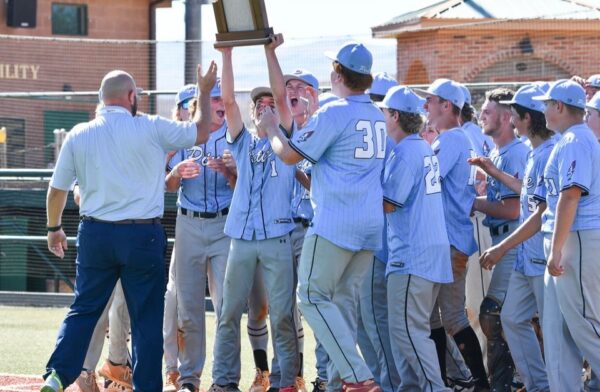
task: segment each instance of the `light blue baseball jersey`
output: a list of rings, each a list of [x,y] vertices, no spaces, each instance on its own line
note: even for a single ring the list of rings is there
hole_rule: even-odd
[[[292,217],[290,208],[293,191],[293,185],[295,173],[295,166],[283,163],[272,150],[268,138],[260,138],[252,134],[244,127],[236,139],[232,141],[228,131],[226,137],[237,165],[238,175],[229,213],[226,222],[224,232],[229,236],[236,239],[251,240],[255,239],[262,240],[277,237],[291,232],[295,227]]]
[[[193,146],[197,137],[196,124],[189,122],[176,122],[157,116],[140,115],[134,116],[125,108],[117,106],[106,106],[98,111],[96,119],[86,123],[79,124],[70,131],[62,148],[50,183],[52,187],[68,191],[76,178],[80,187],[81,197],[80,214],[108,221],[162,217],[164,210],[164,178],[165,160],[167,152]]]
[[[300,218],[310,220],[312,220],[314,214],[310,199],[310,191],[305,188],[298,180],[294,180],[294,188],[292,202],[292,216],[295,218]],[[302,171],[310,177],[312,166],[310,162],[306,160],[303,160],[296,165],[297,169]]]
[[[397,210],[387,214],[388,226],[388,241],[389,253],[386,276],[392,273],[413,274],[433,282],[448,283],[453,281],[450,259],[450,247],[446,230],[441,191],[439,164],[438,159],[427,142],[417,135],[409,135],[400,141],[388,158],[384,176],[384,200],[394,205]]]
[[[490,137],[484,134],[482,130],[479,126],[472,122],[468,121],[463,124],[462,129],[464,130],[465,134],[470,141],[472,145],[477,156],[483,156],[488,157],[490,153],[495,147],[495,145]]]
[[[531,151],[526,165],[520,199],[520,223],[522,224],[536,210],[537,206],[540,202],[546,202],[544,187],[544,170],[550,154],[555,144],[554,140],[551,138]],[[539,276],[544,274],[546,263],[543,246],[543,233],[540,231],[519,245],[517,249],[517,256],[514,267],[515,270],[527,276]]]
[[[225,176],[207,167],[209,158],[221,158],[224,150],[228,148],[228,144],[226,140],[226,133],[227,125],[226,121],[221,128],[210,133],[208,141],[202,145],[179,151],[173,156],[168,165],[169,171],[180,162],[187,159],[194,158],[201,168],[199,176],[192,179],[182,179],[178,194],[177,206],[197,212],[204,212],[215,213],[229,207],[232,198],[233,192]]]
[[[469,256],[476,252],[478,247],[474,237],[473,225],[470,216],[473,203],[476,196],[474,185],[475,181],[476,167],[469,164],[467,160],[475,155],[469,140],[461,128],[454,128],[441,133],[432,144],[432,148],[439,161],[442,187],[442,195],[447,232],[450,244],[464,254]]]
[[[388,227],[386,214],[384,214],[384,223],[382,233],[382,245],[380,249],[374,253],[375,259],[387,264],[388,259],[387,228]],[[387,165],[388,159],[396,145],[395,141],[388,136],[387,135],[386,144],[386,149],[384,167]],[[385,167],[381,175],[381,181],[383,185],[385,171]]]
[[[544,172],[546,191],[547,208],[542,217],[542,232],[547,233],[552,233],[554,229],[557,202],[561,191],[575,186],[580,188],[583,192],[577,208],[575,218],[570,231],[600,229],[600,145],[593,133],[585,124],[578,124],[568,129],[552,151]]]
[[[383,114],[371,101],[367,95],[361,94],[332,102],[317,111],[303,128],[303,132],[296,133],[289,142],[290,146],[307,160],[313,164],[311,179],[311,200],[314,211],[312,224],[307,231],[307,235],[320,235],[340,247],[351,251],[380,249],[381,243],[381,232],[383,225],[381,174],[385,152],[386,129]]]
[[[518,139],[516,138],[501,148],[496,147],[491,153],[489,157],[498,169],[516,178],[523,178],[525,167],[530,149]],[[501,182],[487,175],[487,200],[491,202],[512,198],[517,198],[520,196]],[[510,220],[493,217],[488,215],[484,220],[483,224],[489,227],[496,227],[511,222],[515,222],[518,220]]]

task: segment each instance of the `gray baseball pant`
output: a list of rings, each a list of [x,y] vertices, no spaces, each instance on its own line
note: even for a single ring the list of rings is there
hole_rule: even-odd
[[[173,248],[169,267],[168,280],[165,295],[165,304],[163,326],[163,343],[166,372],[168,373],[178,371],[178,359],[179,355],[178,338],[177,296],[176,292],[175,271],[175,248]]]

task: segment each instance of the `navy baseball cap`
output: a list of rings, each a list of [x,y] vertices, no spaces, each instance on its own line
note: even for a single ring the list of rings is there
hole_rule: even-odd
[[[585,90],[578,83],[568,79],[561,79],[552,84],[546,94],[533,97],[533,100],[543,101],[554,100],[559,101],[565,104],[579,108],[584,110],[586,101]]]
[[[595,109],[600,111],[600,91],[599,91],[594,94],[594,95],[586,105],[587,108]]]
[[[260,98],[264,96],[268,96],[272,97],[273,95],[271,88],[260,86],[262,87],[257,87],[252,90],[250,94],[253,103],[257,103],[255,102]]]
[[[371,87],[365,92],[368,94],[373,94],[385,96],[390,88],[398,86],[397,80],[386,73],[388,72],[380,72],[373,75],[373,81]]]
[[[534,84],[522,86],[515,94],[511,100],[499,101],[499,103],[508,105],[517,104],[528,109],[534,110],[543,113],[545,109],[545,105],[541,101],[532,99],[534,97],[539,96],[544,94],[545,92],[540,88]]]
[[[197,84],[189,84],[184,86],[178,91],[176,99],[176,104],[178,105],[185,101],[198,96]]]
[[[587,84],[590,86],[600,88],[600,74],[590,76],[587,80]]]
[[[393,109],[404,112],[416,114],[420,114],[424,113],[424,107],[425,100],[417,95],[410,88],[400,85],[389,89],[382,102],[377,103],[377,106],[382,108]]]
[[[362,74],[370,74],[373,61],[373,58],[371,53],[362,43],[350,42],[343,45],[336,53],[329,51],[325,52],[325,56],[339,63],[345,67],[355,72]]]
[[[323,106],[330,102],[338,100],[340,98],[335,95],[331,93],[327,92],[320,94],[318,98],[319,102],[319,106]]]
[[[318,91],[319,87],[319,83],[317,79],[313,74],[306,70],[302,69],[297,69],[292,73],[283,75],[285,85],[291,80],[298,80],[303,82],[312,87]]]
[[[447,79],[436,79],[427,90],[419,89],[414,89],[419,95],[424,96],[430,95],[437,96],[451,102],[461,110],[464,105],[465,101],[465,97],[463,92],[460,86],[457,82]]]

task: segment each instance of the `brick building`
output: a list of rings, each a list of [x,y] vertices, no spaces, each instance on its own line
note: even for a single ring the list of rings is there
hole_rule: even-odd
[[[553,80],[570,76],[574,74],[588,76],[599,72],[600,54],[600,6],[599,2],[572,0],[446,0],[416,11],[398,16],[381,25],[372,28],[372,35],[377,38],[395,38],[397,42],[397,79],[402,84],[426,84],[438,78],[444,77],[467,83],[498,82],[514,82],[540,80]]]
[[[155,82],[155,48],[147,43],[120,42],[115,40],[146,40],[154,38],[155,24],[155,7],[171,7],[171,0],[9,0],[0,2],[0,92],[66,92],[97,91],[101,79],[105,73],[113,69],[124,69],[131,73],[140,87],[152,89]],[[69,129],[76,123],[89,120],[93,115],[98,98],[88,96],[74,97],[46,97],[33,99],[17,98],[0,98],[0,127],[7,128],[8,167],[47,167],[53,163],[53,130],[59,128]],[[142,100],[141,110],[149,110],[149,100]]]

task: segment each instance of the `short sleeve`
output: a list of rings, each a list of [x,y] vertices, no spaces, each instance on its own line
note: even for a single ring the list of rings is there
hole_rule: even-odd
[[[456,162],[459,158],[461,146],[456,145],[451,135],[442,134],[436,138],[436,139],[432,145],[432,148],[438,159],[440,167],[440,175],[442,179],[446,177],[449,171],[454,167]]]
[[[289,142],[290,147],[303,157],[313,164],[319,160],[323,154],[334,142],[337,138],[340,132],[345,128],[345,124],[338,123],[331,115],[329,110],[324,110],[316,113],[302,129],[294,133]]]
[[[523,180],[525,168],[524,161],[520,157],[516,155],[506,156],[505,155],[504,160],[505,165],[501,170],[513,177],[518,179]],[[497,181],[498,185],[500,200],[512,198],[519,198],[520,195],[507,186],[501,181]]]
[[[583,195],[587,195],[591,186],[592,172],[592,160],[590,156],[589,148],[580,142],[574,141],[569,143],[565,143],[562,149],[559,164],[559,187],[560,191],[576,186],[582,189]]]
[[[62,145],[52,177],[49,185],[54,188],[65,191],[67,191],[71,189],[76,180],[76,174],[74,158],[72,147],[73,139],[70,134]]]
[[[401,158],[397,154],[391,155],[386,165],[383,183],[383,188],[384,200],[398,207],[402,208],[409,196],[413,188],[416,176],[413,169]]]
[[[197,128],[195,123],[174,121],[158,116],[149,116],[150,120],[154,123],[156,130],[159,143],[165,151],[172,151],[191,147],[195,145],[197,134]]]

